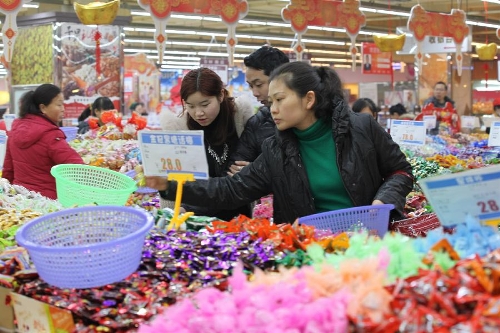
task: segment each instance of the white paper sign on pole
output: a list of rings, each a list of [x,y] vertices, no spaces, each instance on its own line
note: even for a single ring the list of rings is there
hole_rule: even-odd
[[[483,221],[492,219],[500,214],[500,165],[486,168],[476,169],[458,173],[426,178],[419,181],[423,191],[426,197],[429,201],[443,226],[450,226],[465,222],[467,215],[471,215]]]
[[[5,131],[1,130],[0,131],[0,170],[2,170],[6,152],[7,140],[7,136]]]
[[[424,145],[426,140],[426,130],[424,121],[415,121],[395,120],[393,119],[391,124],[390,133],[394,141],[399,144],[414,145]]]
[[[435,115],[426,115],[422,117],[425,124],[425,128],[428,129],[432,129],[436,128],[437,123],[437,119]]]
[[[16,115],[12,114],[4,114],[4,116],[3,117],[7,132],[8,131],[10,131],[12,127],[12,124],[16,117]]]
[[[145,176],[165,176],[169,173],[192,173],[196,179],[208,179],[209,175],[208,170],[208,165],[205,151],[203,131],[139,131],[138,136]]]
[[[479,122],[479,118],[474,116],[461,116],[461,127],[464,128],[472,129],[478,127],[480,127]]]
[[[493,147],[500,147],[500,121],[498,122],[494,122],[491,124],[489,137],[488,140],[488,146]]]

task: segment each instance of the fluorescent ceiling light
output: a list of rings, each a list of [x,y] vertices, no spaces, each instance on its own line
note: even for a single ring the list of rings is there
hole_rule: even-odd
[[[131,15],[142,16],[151,16],[150,13],[149,13],[142,11],[131,11],[131,13],[130,11]]]
[[[162,65],[163,67],[163,64],[168,65],[188,66],[199,66],[199,60],[195,62],[190,62],[172,61],[167,61],[162,63]]]
[[[184,57],[174,56],[165,55],[164,54],[163,59],[168,60],[187,61],[192,62],[199,62],[201,58],[199,57]],[[164,63],[167,64],[169,63]]]
[[[362,12],[378,13],[379,14],[392,15],[396,16],[409,17],[410,15],[410,13],[406,12],[394,11],[390,10],[380,9],[365,7],[361,7],[358,9]]]
[[[352,62],[352,59],[331,58],[312,58],[311,61],[316,62]],[[361,63],[361,60],[356,60],[357,63]]]
[[[205,18],[203,16],[195,15],[190,15],[176,14],[172,14],[170,17],[174,18],[183,19],[197,20],[201,20]]]
[[[380,14],[392,15],[395,16],[410,17],[410,13],[388,10],[377,9],[377,13]]]
[[[266,25],[266,22],[259,21],[255,20],[239,20],[238,23],[247,24],[262,25]]]
[[[161,65],[161,68],[164,69],[179,69],[181,68],[177,65]],[[182,69],[196,69],[200,67],[199,65],[195,66],[182,66]]]
[[[27,3],[22,5],[23,8],[39,8],[39,3],[31,2],[33,3]]]
[[[500,0],[481,0],[484,2],[488,2],[498,4],[500,4]]]
[[[365,7],[359,7],[359,10],[362,12],[369,12],[376,13],[377,11],[377,9]]]
[[[129,53],[142,53],[140,52],[147,53],[157,53],[157,50],[147,49],[138,49],[130,48],[126,48],[125,47],[124,52]],[[196,52],[192,51],[185,51],[187,52],[179,51],[167,50],[166,49],[165,54],[176,55],[196,55]]]
[[[500,27],[500,25],[496,24],[492,24],[483,22],[479,22],[475,21],[466,20],[466,24],[474,25],[484,27],[496,29],[499,29]]]

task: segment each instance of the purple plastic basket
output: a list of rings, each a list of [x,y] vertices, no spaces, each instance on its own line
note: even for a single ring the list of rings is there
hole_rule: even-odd
[[[134,192],[141,194],[149,194],[158,192],[157,190],[152,188],[146,187],[138,187],[136,191]],[[136,175],[137,174],[135,170],[131,170],[127,172],[124,174],[133,179],[134,179]]]
[[[383,205],[377,205],[363,206],[339,210],[315,214],[299,218],[299,223],[301,224],[313,226],[317,229],[324,230],[330,230],[334,233],[358,230],[375,230],[381,238],[383,237],[388,230],[389,224],[389,218],[390,212],[395,206],[391,204],[385,204]]]
[[[62,288],[87,288],[98,287],[123,280],[137,269],[140,263],[145,237],[153,225],[153,216],[145,212],[130,207],[108,206],[90,206],[72,209],[68,209],[53,213],[34,219],[23,226],[17,231],[16,238],[19,245],[26,248],[41,278],[50,284]]]

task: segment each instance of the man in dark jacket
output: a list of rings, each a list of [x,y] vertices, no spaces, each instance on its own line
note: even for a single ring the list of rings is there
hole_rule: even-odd
[[[288,57],[279,49],[267,46],[264,46],[243,59],[246,67],[246,80],[252,90],[252,93],[263,106],[259,108],[256,114],[249,119],[241,136],[236,150],[231,157],[231,166],[228,174],[233,175],[238,172],[245,166],[254,161],[262,152],[261,147],[264,140],[276,133],[275,124],[271,116],[268,105],[268,94],[269,74],[276,68],[285,63],[289,62]]]

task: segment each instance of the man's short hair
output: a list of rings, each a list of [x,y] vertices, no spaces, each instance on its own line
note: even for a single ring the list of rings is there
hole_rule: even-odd
[[[268,46],[263,46],[249,55],[244,58],[244,63],[246,67],[252,68],[258,70],[263,70],[266,76],[270,76],[271,72],[276,68],[285,63],[289,62],[287,55],[280,50],[276,48]]]

